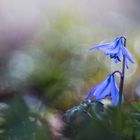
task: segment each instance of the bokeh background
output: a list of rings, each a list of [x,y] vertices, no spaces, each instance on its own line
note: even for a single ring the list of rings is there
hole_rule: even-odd
[[[114,40],[115,37],[122,35],[127,36],[127,48],[132,54],[135,60],[135,64],[131,64],[129,69],[126,71],[126,75],[124,91],[126,104],[132,102],[139,100],[140,92],[140,72],[139,68],[140,56],[140,0],[110,0],[106,1],[100,0],[50,0],[0,0],[0,111],[0,135],[1,139],[11,140],[30,139],[34,140],[55,139],[62,136],[59,131],[63,126],[62,115],[66,110],[80,103],[91,88],[96,84],[101,81],[112,71],[121,68],[120,65],[115,66],[109,59],[104,57],[103,53],[97,51],[93,52],[89,52],[88,48],[93,45]]]

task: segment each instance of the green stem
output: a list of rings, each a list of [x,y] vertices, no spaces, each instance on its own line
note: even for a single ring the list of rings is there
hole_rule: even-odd
[[[123,54],[123,58],[122,69],[122,73],[120,81],[119,94],[119,104],[121,107],[122,103],[122,96],[124,84],[124,79],[125,75],[124,77],[125,73],[125,57]],[[122,36],[122,37],[124,40],[124,47],[126,47],[126,38]]]
[[[119,71],[120,75],[120,79],[119,94],[119,106],[118,106],[116,111],[117,111],[116,117],[116,121],[114,121],[118,123],[116,123],[116,127],[120,132],[122,130],[123,124],[122,126],[123,123],[122,116],[123,118],[122,114],[123,116],[122,112],[123,114],[122,107],[122,97],[124,84],[124,80],[125,76],[124,78],[125,72],[125,56],[123,55],[122,69],[120,73]],[[126,38],[122,36],[121,39],[124,39],[121,41],[124,41],[124,47],[126,47]]]

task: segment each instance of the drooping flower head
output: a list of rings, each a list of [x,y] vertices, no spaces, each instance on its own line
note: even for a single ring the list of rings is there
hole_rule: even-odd
[[[107,77],[104,81],[92,88],[85,98],[87,100],[88,100],[92,97],[94,97],[94,101],[99,101],[108,97],[111,98],[112,102],[112,105],[115,106],[119,104],[119,89],[117,85],[116,78],[115,80],[114,74],[112,74],[108,76]],[[122,101],[123,103],[123,100]]]
[[[134,63],[134,60],[132,56],[128,50],[126,48],[126,38],[122,36],[121,37],[117,37],[113,42],[103,44],[94,46],[90,48],[90,50],[94,50],[95,49],[103,51],[105,55],[111,57],[109,58],[114,59],[115,64],[116,63],[121,62],[123,55],[125,58],[125,65],[128,69],[128,61],[131,61],[129,62]]]

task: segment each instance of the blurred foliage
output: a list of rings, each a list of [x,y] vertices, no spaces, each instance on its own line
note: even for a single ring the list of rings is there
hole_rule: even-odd
[[[85,81],[94,82],[90,77],[96,73],[97,81],[101,76],[100,74],[106,73],[104,68],[104,64],[102,65],[96,63],[97,59],[95,56],[91,55],[87,56],[88,48],[80,47],[84,40],[81,40],[81,37],[87,39],[83,33],[78,36],[74,34],[79,34],[78,27],[72,18],[72,17],[64,15],[55,21],[52,25],[51,30],[47,28],[41,41],[38,42],[38,46],[40,46],[41,55],[39,55],[38,59],[34,56],[34,52],[29,51],[33,58],[37,59],[35,63],[35,69],[31,76],[30,75],[29,84],[32,88],[33,87],[39,91],[39,95],[43,97],[44,101],[46,98],[46,102],[53,104],[60,108],[64,107],[67,108],[75,102],[79,103],[79,99],[77,97],[81,98],[81,93],[85,90],[84,86],[86,86]],[[96,65],[92,65],[95,61]],[[60,107],[61,103],[63,105]],[[71,101],[72,98],[73,103]]]
[[[23,140],[21,139],[28,140],[40,140],[55,139],[55,131],[49,123],[48,116],[44,113],[52,113],[56,111],[63,113],[67,109],[74,104],[78,104],[83,97],[89,85],[86,83],[94,83],[101,78],[100,72],[105,73],[104,68],[104,64],[101,62],[102,65],[98,64],[95,56],[91,55],[87,55],[87,48],[84,44],[88,39],[85,34],[80,30],[85,26],[69,15],[63,15],[55,19],[51,24],[49,28],[45,29],[40,38],[32,41],[29,47],[23,49],[11,50],[9,58],[6,58],[3,75],[0,79],[0,86],[1,84],[0,93],[0,106],[6,106],[1,110],[0,117],[0,139],[5,140]],[[91,78],[96,72],[97,79],[95,81]],[[96,63],[96,66],[91,64]]]
[[[140,104],[138,103],[134,103],[130,105],[125,105],[121,107],[112,107],[108,106],[106,109],[102,103],[98,102],[91,101],[89,100],[90,101],[86,101],[82,102],[79,106],[74,107],[67,111],[66,112],[64,116],[66,124],[66,126],[64,130],[64,135],[72,139],[73,140],[86,140],[84,139],[91,140],[103,140],[106,138],[112,140],[139,140],[140,138],[139,132],[140,128],[139,121],[139,116],[140,114],[139,109]]]
[[[32,115],[28,108],[25,104],[23,100],[19,97],[16,98],[16,99],[11,102],[10,101],[8,105],[5,104],[5,106],[9,106],[8,107],[7,109],[1,108],[0,121],[1,119],[0,126],[1,126],[0,129],[1,132],[0,139],[5,140],[9,140],[7,139],[13,140],[17,140],[15,139],[22,140],[30,140],[28,139],[37,140],[49,140],[50,138],[50,134],[48,129],[47,122],[45,123],[44,124],[45,120],[42,124],[40,117],[37,115]],[[2,104],[0,104],[1,106],[2,106]],[[3,103],[3,107],[4,105]]]

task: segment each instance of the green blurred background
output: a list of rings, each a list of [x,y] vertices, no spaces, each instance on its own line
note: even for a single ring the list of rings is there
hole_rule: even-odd
[[[139,100],[140,92],[140,73],[139,69],[140,53],[140,17],[139,12],[140,2],[137,0],[117,0],[119,1],[111,0],[106,1],[96,0],[58,0],[60,1],[54,0],[26,0],[22,1],[16,0],[1,0],[0,5],[0,86],[0,138],[3,140],[35,140],[57,139],[62,134],[58,131],[63,127],[62,114],[68,109],[80,103],[91,88],[96,84],[101,81],[112,71],[121,68],[120,64],[116,66],[109,59],[104,57],[103,53],[97,51],[93,52],[89,52],[88,48],[93,45],[105,42],[112,41],[116,36],[125,35],[127,38],[127,47],[135,59],[135,64],[130,65],[130,69],[126,70],[126,75],[124,91],[126,104],[135,101]]]

